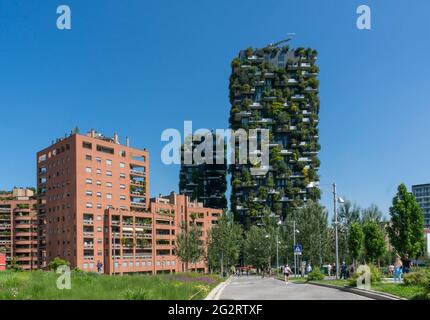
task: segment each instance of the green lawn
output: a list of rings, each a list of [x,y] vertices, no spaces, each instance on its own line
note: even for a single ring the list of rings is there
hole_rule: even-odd
[[[56,281],[59,275],[52,272],[19,272],[5,271],[0,273],[0,300],[20,299],[43,300],[187,300],[191,299],[196,300],[202,299],[222,280],[218,276],[187,273],[188,274],[164,275],[151,276],[147,275],[111,276],[80,272],[72,272],[71,279],[71,289],[59,290],[56,285]]]
[[[388,283],[372,283],[371,290],[395,295],[403,298],[410,299],[422,299],[425,292],[423,286],[417,286],[400,284]],[[326,280],[314,281],[319,283],[335,285],[343,287],[350,285],[348,280],[338,279],[340,280]]]
[[[424,295],[424,288],[421,286],[406,285],[402,284],[384,283],[377,283],[372,285],[371,289],[377,291],[391,294],[408,299],[418,299]]]

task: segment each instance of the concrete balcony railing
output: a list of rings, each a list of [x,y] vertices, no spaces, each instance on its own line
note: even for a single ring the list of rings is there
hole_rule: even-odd
[[[146,172],[138,170],[132,170],[134,169],[130,170],[130,173],[133,177],[133,175],[140,176],[146,176]]]
[[[134,202],[134,201],[130,203],[131,207],[144,208],[146,208],[146,204],[143,202]]]

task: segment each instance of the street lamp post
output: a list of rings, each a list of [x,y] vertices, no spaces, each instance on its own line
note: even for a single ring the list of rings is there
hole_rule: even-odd
[[[278,232],[276,235],[276,253],[277,269],[277,274],[279,270],[279,241]]]
[[[339,279],[339,257],[338,238],[338,223],[337,206],[337,202],[336,185],[337,184],[333,183],[333,201],[334,205],[335,233],[335,241],[336,261],[336,279]]]
[[[296,244],[296,233],[299,233],[299,230],[296,229],[296,221],[294,220],[292,221],[293,225],[293,249]],[[293,250],[294,260],[294,274],[296,277],[297,263],[296,254],[295,254]],[[278,223],[278,225],[283,225],[282,221],[280,220]],[[277,240],[277,247],[279,242]],[[279,268],[279,263],[278,265],[278,270]]]
[[[294,219],[293,224],[293,248],[295,247],[296,243],[296,223]],[[296,252],[293,252],[294,256],[294,272],[295,278],[297,275],[297,257],[295,253]]]

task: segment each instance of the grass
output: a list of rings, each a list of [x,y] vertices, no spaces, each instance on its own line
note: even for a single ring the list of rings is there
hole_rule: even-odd
[[[425,291],[422,286],[412,285],[399,284],[389,283],[383,283],[380,282],[376,283],[372,283],[371,290],[379,292],[386,293],[411,300],[416,299],[425,299]],[[339,279],[337,280],[324,280],[314,281],[319,283],[340,286],[340,287],[349,286],[349,280]]]
[[[372,285],[371,290],[387,293],[395,295],[403,298],[410,299],[420,299],[424,296],[425,292],[424,288],[422,286],[410,285],[399,284],[387,283],[377,283]]]
[[[71,290],[57,290],[56,282],[59,275],[52,272],[37,271],[33,272],[19,272],[5,271],[0,273],[0,300],[84,300],[201,300],[222,280],[219,276],[187,273],[172,275],[135,275],[117,276],[99,275],[94,273],[72,272],[71,277]]]

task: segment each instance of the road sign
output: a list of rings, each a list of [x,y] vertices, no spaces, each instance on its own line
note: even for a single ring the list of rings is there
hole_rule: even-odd
[[[298,244],[297,244],[293,246],[293,250],[295,255],[302,255],[302,245]]]

